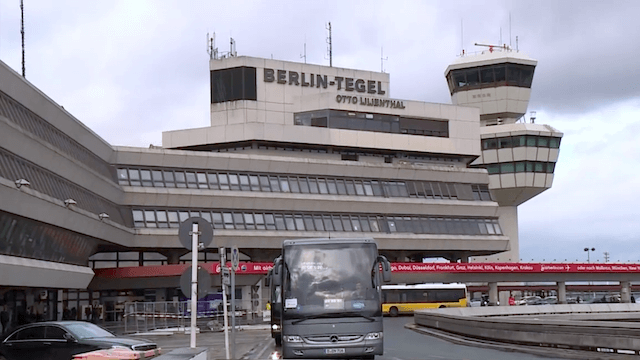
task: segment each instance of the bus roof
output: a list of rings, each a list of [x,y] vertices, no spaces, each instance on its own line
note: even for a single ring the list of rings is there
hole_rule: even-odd
[[[425,283],[427,284],[395,285],[382,285],[382,290],[405,289],[466,289],[466,285],[459,283],[450,283],[446,284],[442,283]]]
[[[284,240],[283,247],[295,245],[310,245],[341,244],[360,244],[369,243],[376,244],[373,238],[312,238],[308,239],[306,238],[304,239],[296,239]]]

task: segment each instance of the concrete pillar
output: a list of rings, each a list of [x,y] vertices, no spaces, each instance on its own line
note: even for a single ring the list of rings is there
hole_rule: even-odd
[[[624,303],[630,303],[631,291],[631,286],[629,281],[622,281],[620,282],[621,288],[621,302]]]
[[[563,281],[559,281],[561,282],[557,282],[557,292],[558,304],[565,304],[567,303],[566,294],[566,283]]]
[[[180,258],[183,254],[183,252],[181,251],[168,251],[163,254],[167,257],[167,263],[170,265],[175,264],[179,264],[180,260]]]
[[[497,305],[498,301],[499,301],[498,296],[498,286],[497,282],[490,282],[489,285],[489,303],[494,306]]]

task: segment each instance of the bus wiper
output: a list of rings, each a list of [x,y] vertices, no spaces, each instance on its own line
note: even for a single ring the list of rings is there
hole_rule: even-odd
[[[366,319],[372,322],[376,320],[375,318],[364,315],[357,312],[343,312],[341,313],[332,313],[324,314],[312,315],[296,320],[291,323],[294,325],[311,319],[330,318],[353,317],[361,317]]]

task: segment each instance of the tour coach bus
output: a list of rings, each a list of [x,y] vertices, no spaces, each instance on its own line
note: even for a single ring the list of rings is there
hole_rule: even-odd
[[[377,355],[383,355],[383,321],[381,309],[381,289],[382,281],[389,281],[391,274],[390,264],[385,257],[378,254],[377,245],[373,239],[318,239],[284,240],[281,257],[275,259],[272,280],[275,286],[281,286],[282,295],[281,310],[282,351],[283,358],[294,358],[353,357],[373,359]]]

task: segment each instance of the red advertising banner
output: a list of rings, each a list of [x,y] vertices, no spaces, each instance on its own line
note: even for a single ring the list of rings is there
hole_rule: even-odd
[[[609,264],[577,263],[391,263],[391,271],[397,273],[545,273],[640,273],[640,264]],[[95,269],[95,275],[99,277],[110,278],[166,277],[173,276],[180,276],[190,266],[184,263],[179,265],[172,265]],[[258,275],[265,274],[273,267],[273,263],[265,262],[240,262],[237,275]],[[199,264],[212,274],[220,274],[220,264],[216,262]],[[230,261],[227,266],[231,266]]]

